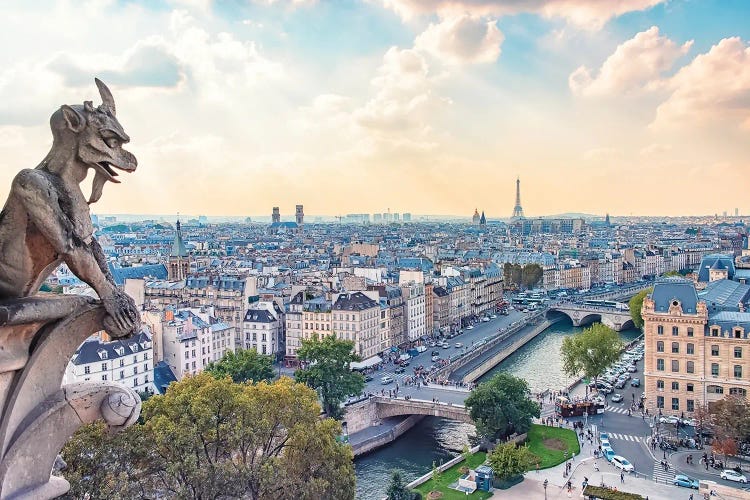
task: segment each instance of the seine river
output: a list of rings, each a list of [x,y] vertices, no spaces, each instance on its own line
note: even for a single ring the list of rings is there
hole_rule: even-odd
[[[439,464],[459,454],[470,434],[474,434],[474,426],[434,417],[428,417],[395,442],[355,461],[357,484],[357,500],[383,499],[391,471],[398,468],[401,472],[408,483],[431,470],[433,461]],[[573,327],[569,320],[554,325],[513,354],[484,377],[488,377],[499,371],[506,371],[527,380],[533,393],[549,388],[556,390],[566,386],[573,381],[562,373],[559,352],[563,339],[567,336],[580,332],[582,328]],[[641,332],[633,329],[620,333],[624,341],[634,340]]]

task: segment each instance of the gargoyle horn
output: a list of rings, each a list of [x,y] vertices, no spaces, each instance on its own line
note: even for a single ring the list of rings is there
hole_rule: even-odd
[[[95,77],[95,82],[98,88],[103,104],[108,107],[111,111],[112,115],[116,115],[116,108],[114,99],[111,92],[108,88],[102,81]]]

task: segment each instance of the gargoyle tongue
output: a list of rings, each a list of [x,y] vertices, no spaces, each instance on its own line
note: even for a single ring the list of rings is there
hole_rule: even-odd
[[[89,199],[87,204],[92,204],[97,202],[100,198],[102,196],[104,184],[108,181],[108,176],[97,171],[94,178],[92,185],[92,191]]]

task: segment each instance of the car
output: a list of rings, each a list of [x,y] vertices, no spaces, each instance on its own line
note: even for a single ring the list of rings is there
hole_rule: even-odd
[[[434,350],[431,352],[431,356],[438,356],[440,355],[440,351],[436,350]],[[441,343],[440,345],[442,345]]]
[[[373,379],[373,377],[369,375],[365,375],[364,377],[364,381],[367,382],[371,382]]]
[[[611,462],[614,457],[616,456],[614,451],[611,447],[607,446],[607,447],[602,446],[602,453],[605,459],[609,462]]]
[[[618,379],[614,386],[615,388],[620,389],[624,388],[626,384],[626,380],[620,379]]]
[[[613,402],[616,403],[622,402],[624,398],[623,397],[621,394],[615,394],[611,397],[611,401]]]
[[[679,417],[674,416],[670,416],[664,415],[659,418],[659,422],[661,423],[665,423],[674,425],[680,421]]]
[[[633,378],[630,383],[631,387],[640,387],[640,379],[638,378]]]
[[[388,376],[383,376],[381,379],[381,384],[383,385],[387,385],[394,382],[394,380],[392,377]]]
[[[403,367],[397,367],[394,372],[397,374],[401,374],[405,372],[405,368]]]
[[[434,362],[438,361],[440,359],[439,355],[434,355],[431,357],[431,361]]]
[[[674,485],[684,487],[695,489],[699,489],[699,481],[691,478],[683,474],[679,474],[674,477],[673,482]]]
[[[608,439],[602,439],[600,445],[601,443],[602,448],[607,448],[611,449],[611,445]]]
[[[634,468],[633,464],[623,457],[618,455],[614,455],[611,460],[612,465],[624,471],[629,472],[633,472]]]
[[[442,346],[443,349],[447,349],[451,346],[447,343],[444,343]]]
[[[637,367],[634,365],[632,365],[628,367],[627,370],[629,373],[633,373],[637,372]]]
[[[474,328],[474,326],[473,325],[469,325],[465,328],[469,330],[475,329]]]
[[[404,361],[403,361],[399,364],[403,367],[406,367],[410,365],[410,361],[406,360]]]
[[[720,474],[721,479],[736,482],[742,483],[744,484],[748,482],[746,476],[731,469],[724,469]]]
[[[489,318],[485,317],[480,320],[483,322],[489,322],[490,320]]]
[[[489,317],[492,319],[496,319],[497,317],[498,316],[494,314]]]
[[[460,342],[456,342],[458,343],[455,343],[455,348],[462,348],[463,346],[464,345]]]

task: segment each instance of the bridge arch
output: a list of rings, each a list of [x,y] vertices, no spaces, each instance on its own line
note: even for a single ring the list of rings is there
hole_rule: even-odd
[[[434,416],[471,424],[473,423],[468,411],[463,405],[450,404],[442,402],[434,403],[429,401],[394,399],[377,397],[373,399],[376,405],[376,411],[379,419],[405,415],[417,415]]]
[[[608,326],[612,327],[614,325],[608,324],[608,318],[599,313],[590,313],[583,316],[579,321],[577,326],[582,326],[580,327],[588,326],[596,322],[600,322]]]

